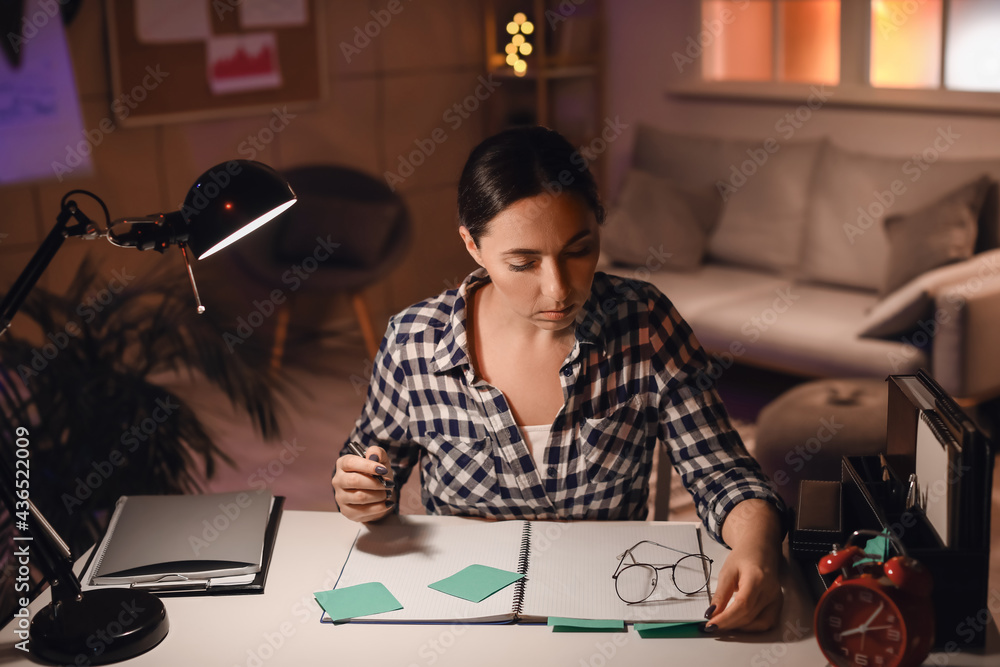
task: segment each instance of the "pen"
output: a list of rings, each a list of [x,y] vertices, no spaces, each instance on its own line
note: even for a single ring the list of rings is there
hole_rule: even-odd
[[[348,441],[348,447],[352,453],[365,459],[365,450],[359,443],[352,441]],[[385,480],[381,475],[373,475],[373,477],[383,485],[386,489],[390,488],[390,483]]]

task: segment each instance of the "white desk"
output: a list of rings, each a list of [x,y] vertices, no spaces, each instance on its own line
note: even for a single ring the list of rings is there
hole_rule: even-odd
[[[507,667],[549,665],[588,667],[651,665],[715,665],[760,667],[825,665],[811,632],[812,606],[796,568],[786,568],[782,575],[786,598],[779,627],[765,634],[681,639],[641,639],[631,626],[627,633],[553,633],[549,627],[521,625],[332,625],[319,623],[320,611],[312,593],[332,588],[359,526],[336,513],[287,511],[282,518],[264,595],[164,598],[171,628],[161,645],[127,663],[133,665],[256,667],[327,665],[367,665],[401,667],[493,665]],[[933,656],[928,664],[969,665],[1000,665],[1000,639],[993,630],[986,652]],[[0,633],[0,666],[33,664],[28,655],[17,649],[10,625]],[[719,562],[728,552],[712,540],[707,540],[706,553]],[[32,614],[47,602],[47,592],[32,604]]]

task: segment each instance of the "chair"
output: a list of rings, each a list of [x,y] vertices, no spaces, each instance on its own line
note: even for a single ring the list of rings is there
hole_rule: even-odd
[[[280,369],[296,294],[302,291],[348,292],[370,359],[377,353],[378,343],[363,290],[383,276],[404,255],[411,241],[411,219],[403,199],[380,180],[349,167],[330,165],[315,165],[290,169],[283,173],[299,199],[296,205],[234,248],[233,259],[244,270],[266,286],[282,290],[287,298],[277,306],[274,340],[271,355],[271,368]]]

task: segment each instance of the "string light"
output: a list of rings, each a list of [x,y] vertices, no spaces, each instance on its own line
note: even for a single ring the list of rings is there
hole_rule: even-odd
[[[506,26],[507,33],[511,35],[511,41],[504,47],[507,54],[506,61],[513,69],[515,76],[521,77],[525,76],[527,69],[527,62],[520,57],[530,55],[533,50],[532,44],[528,42],[525,36],[533,33],[534,27],[533,23],[527,20],[526,14],[522,12],[517,12]]]

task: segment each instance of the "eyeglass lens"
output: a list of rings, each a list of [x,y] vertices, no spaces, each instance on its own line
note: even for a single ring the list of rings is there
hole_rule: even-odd
[[[620,572],[616,581],[616,589],[620,598],[627,603],[636,603],[644,601],[652,595],[656,587],[659,574],[656,569],[648,565],[637,564],[624,567]],[[681,594],[689,595],[700,592],[707,585],[705,561],[696,554],[680,558],[672,570],[671,582]]]

